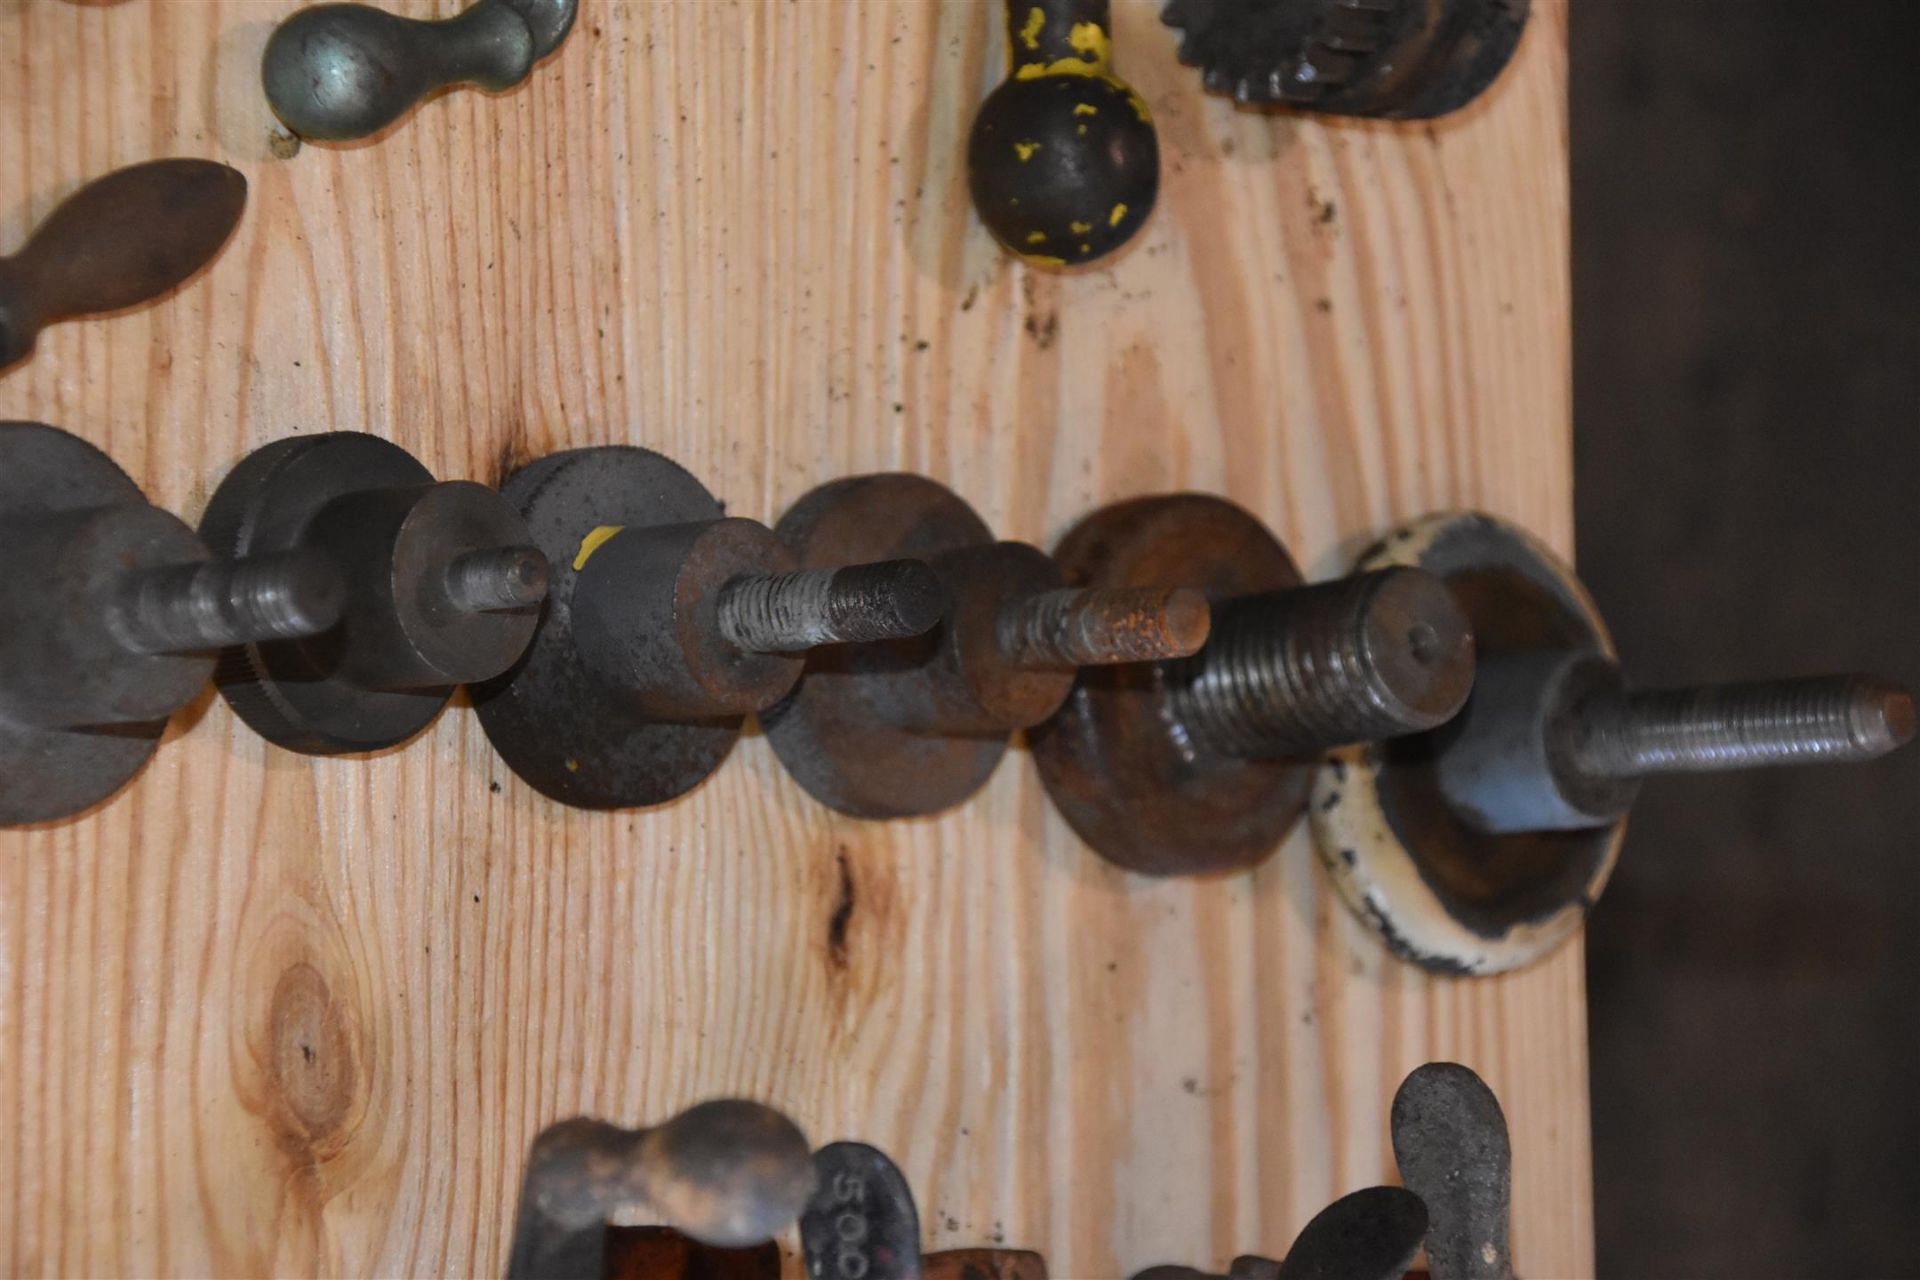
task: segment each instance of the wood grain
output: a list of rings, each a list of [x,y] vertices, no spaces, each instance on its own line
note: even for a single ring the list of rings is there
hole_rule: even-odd
[[[497,1274],[524,1148],[541,1124],[583,1110],[634,1123],[719,1092],[745,1092],[789,1109],[817,1140],[859,1135],[893,1151],[921,1190],[931,1246],[999,1240],[1046,1249],[1058,1277],[1116,1276],[1163,1259],[1219,1264],[1239,1250],[1277,1251],[1330,1198],[1390,1173],[1385,1104],[1402,1073],[1432,1056],[1470,1062],[1499,1089],[1516,1131],[1516,1260],[1529,1277],[1584,1275],[1592,1266],[1582,961],[1577,947],[1512,978],[1443,982],[1395,963],[1335,902],[1301,833],[1257,873],[1199,883],[1153,883],[1113,873],[1070,837],[1017,752],[976,800],[942,820],[876,825],[834,818],[789,783],[756,737],[695,795],[658,811],[584,815],[542,801],[498,763],[465,705],[409,746],[366,759],[315,761],[266,748],[210,697],[182,714],[152,768],[93,814],[0,838],[0,1269],[26,1275]],[[107,449],[165,505],[197,520],[210,489],[247,449],[293,432],[364,428],[414,449],[441,477],[489,480],[547,449],[608,442],[645,443],[689,465],[739,512],[769,520],[816,482],[869,469],[914,468],[953,484],[1002,534],[1047,543],[1095,503],[1178,486],[1222,491],[1266,516],[1319,576],[1396,518],[1463,503],[1514,517],[1565,547],[1570,533],[1565,6],[1541,0],[1518,62],[1486,101],[1436,126],[1313,122],[1203,99],[1146,0],[1116,3],[1118,60],[1155,109],[1166,167],[1160,205],[1142,241],[1109,268],[1049,277],[1010,262],[971,218],[959,165],[967,119],[1003,57],[993,9],[967,0],[586,1],[573,39],[523,87],[495,98],[466,90],[428,103],[374,143],[274,157],[253,65],[287,2],[0,0],[0,245],[92,175],[158,154],[210,155],[245,169],[253,198],[238,235],[211,270],[160,306],[48,330],[33,361],[0,378],[0,416],[51,420]]]

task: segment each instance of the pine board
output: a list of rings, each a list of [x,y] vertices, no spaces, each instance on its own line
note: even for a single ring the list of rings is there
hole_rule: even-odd
[[[525,1145],[543,1123],[583,1110],[632,1124],[717,1093],[744,1092],[788,1109],[817,1140],[859,1135],[893,1151],[920,1189],[930,1246],[999,1240],[1046,1249],[1057,1277],[1121,1276],[1144,1264],[1277,1250],[1328,1199],[1389,1174],[1385,1105],[1403,1071],[1432,1056],[1470,1062],[1500,1090],[1516,1133],[1516,1261],[1531,1278],[1588,1274],[1592,1260],[1583,968],[1577,946],[1528,973],[1487,981],[1436,980],[1391,960],[1333,899],[1302,831],[1256,873],[1199,883],[1152,883],[1108,870],[1055,819],[1022,752],[968,806],[941,819],[881,826],[834,818],[788,782],[756,736],[693,796],[653,812],[566,812],[516,782],[459,703],[417,742],[370,758],[316,761],[265,748],[210,696],[180,714],[156,762],[122,795],[78,820],[0,834],[0,1271],[29,1275],[497,1274]],[[687,464],[739,513],[770,520],[816,482],[869,469],[917,469],[955,486],[1002,535],[1046,543],[1104,500],[1183,487],[1221,491],[1267,517],[1317,577],[1400,516],[1472,504],[1570,542],[1565,3],[1540,0],[1518,61],[1488,99],[1437,126],[1330,123],[1241,111],[1201,95],[1145,0],[1116,3],[1118,63],[1154,108],[1166,164],[1160,206],[1141,242],[1110,268],[1054,277],[1011,263],[971,218],[960,163],[967,120],[1004,56],[995,13],[972,0],[586,0],[576,35],[526,86],[494,98],[467,90],[427,104],[374,143],[275,156],[253,68],[284,2],[0,0],[0,246],[89,176],[159,154],[209,155],[244,169],[253,197],[239,233],[210,271],[157,307],[47,330],[35,359],[0,378],[0,416],[54,421],[110,451],[163,504],[196,521],[214,484],[247,449],[295,431],[372,430],[414,450],[440,477],[488,480],[551,448],[642,443]]]

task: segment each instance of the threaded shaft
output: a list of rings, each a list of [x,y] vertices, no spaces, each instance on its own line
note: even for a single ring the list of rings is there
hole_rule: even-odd
[[[1914,702],[1908,690],[1871,676],[1848,675],[1595,696],[1580,704],[1572,716],[1568,744],[1572,769],[1587,776],[1620,779],[1667,773],[1716,771],[1798,763],[1838,763],[1874,759],[1912,740],[1915,730]]]
[[[1033,669],[1054,669],[1189,657],[1206,642],[1211,616],[1205,596],[1189,588],[1058,589],[1018,601],[1003,614],[998,625],[1001,649],[1015,665]]]
[[[927,564],[918,560],[894,560],[827,570],[808,570],[785,574],[743,576],[725,584],[718,602],[719,627],[726,640],[741,649],[754,652],[794,652],[824,644],[866,642],[915,636],[930,630],[946,613],[948,596],[944,584]]]
[[[1212,636],[1201,652],[1169,673],[1176,714],[1195,738],[1216,751],[1246,757],[1309,756],[1345,744],[1419,732],[1442,724],[1459,710],[1471,688],[1475,655],[1469,624],[1444,583],[1421,570],[1396,568],[1321,584],[1244,597],[1214,606]]]
[[[445,570],[445,586],[447,597],[456,607],[469,612],[497,611],[529,607],[540,603],[548,594],[549,565],[545,556],[533,546],[509,546],[471,551],[454,559]]]
[[[130,575],[121,587],[114,618],[117,633],[128,648],[144,655],[197,652],[250,643],[309,636],[328,630],[340,620],[346,597],[345,584],[330,561],[311,552],[288,552],[143,570]]]

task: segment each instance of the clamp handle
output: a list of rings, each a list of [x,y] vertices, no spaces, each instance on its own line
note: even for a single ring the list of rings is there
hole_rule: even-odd
[[[282,122],[302,139],[345,141],[366,137],[393,123],[429,93],[468,82],[489,91],[502,91],[525,80],[536,63],[561,44],[573,25],[578,0],[480,0],[462,12],[444,20],[410,20],[364,4],[321,4],[295,13],[273,32],[262,58],[262,80],[270,105]]]
[[[967,157],[970,191],[980,219],[1005,247],[1032,263],[1053,267],[1082,265],[1106,256],[1131,239],[1144,223],[1156,199],[1159,180],[1157,137],[1146,102],[1113,71],[1108,0],[1005,0],[1005,16],[1009,54],[1008,77],[982,102],[970,131]]]
[[[247,199],[247,181],[237,170],[212,161],[176,158],[153,161],[118,169],[81,187],[54,209],[13,256],[0,256],[0,370],[30,355],[41,327],[59,320],[119,310],[154,300],[190,277],[215,255],[235,228]]]

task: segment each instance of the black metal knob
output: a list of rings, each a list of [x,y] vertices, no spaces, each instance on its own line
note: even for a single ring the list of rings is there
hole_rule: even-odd
[[[301,10],[282,23],[270,37],[261,62],[263,83],[271,108],[287,127],[302,138],[335,141],[357,139],[380,131],[431,92],[466,82],[496,92],[524,81],[538,61],[557,49],[572,27],[578,0],[481,0],[458,15],[439,21],[411,20],[360,4],[324,4]]]
[[[193,159],[165,159],[119,169],[83,186],[54,209],[15,255],[0,257],[0,370],[28,356],[42,327],[59,320],[114,311],[154,300],[190,277],[215,255],[234,230],[245,205],[248,185],[239,171],[215,162]]]
[[[340,620],[346,585],[327,563],[295,553],[216,560],[186,524],[148,503],[132,480],[99,450],[62,430],[38,423],[0,423],[0,545],[5,547],[6,571],[0,575],[0,825],[68,816],[110,795],[129,779],[154,750],[168,717],[200,694],[215,671],[215,651],[228,644],[319,634]]]
[[[1010,61],[1009,76],[984,100],[973,122],[968,149],[969,186],[978,215],[1003,245],[1031,261],[1052,266],[1085,264],[1116,250],[1141,228],[1155,201],[1159,178],[1157,138],[1146,103],[1113,70],[1107,0],[1006,0]]]
[[[498,675],[521,657],[532,637],[547,590],[547,565],[515,509],[493,490],[471,482],[437,482],[407,451],[374,436],[343,432],[288,438],[255,450],[225,478],[209,502],[200,530],[211,546],[234,555],[300,551],[325,557],[348,583],[349,593],[341,628],[311,640],[245,644],[219,676],[220,690],[243,720],[263,736],[288,749],[320,754],[375,750],[403,741],[427,726],[458,686]]]

